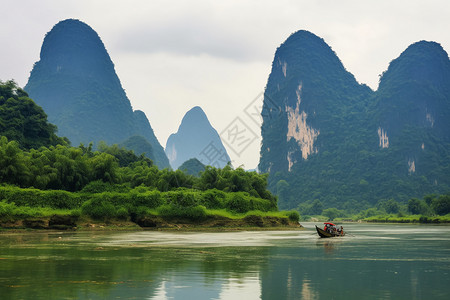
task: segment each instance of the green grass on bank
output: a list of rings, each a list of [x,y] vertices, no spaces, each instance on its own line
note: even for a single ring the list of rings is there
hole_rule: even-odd
[[[87,202],[81,208],[71,209],[56,209],[48,207],[41,207],[19,206],[14,203],[9,203],[4,200],[0,202],[0,221],[5,222],[12,222],[25,219],[50,217],[54,215],[60,215],[92,218],[93,220],[104,221],[120,220],[127,221],[138,218],[143,218],[147,216],[158,216],[168,220],[181,218],[193,221],[203,221],[209,217],[216,216],[227,218],[235,220],[242,219],[248,216],[287,218],[292,222],[299,222],[299,214],[294,211],[272,211],[266,212],[255,210],[242,213],[234,213],[225,209],[207,209],[202,205],[187,207],[164,205],[154,208],[148,208],[143,206],[135,207],[117,207],[103,203],[99,206],[93,206],[92,203]]]
[[[48,207],[38,207],[22,206],[18,206],[14,203],[8,203],[5,201],[0,201],[0,220],[4,222],[10,222],[15,221],[21,219],[33,218],[48,217],[55,215],[79,215],[80,213],[79,209],[71,209],[73,210],[65,209],[56,209]]]
[[[450,223],[450,214],[445,215],[441,216],[436,215],[432,216],[420,215],[410,215],[388,214],[382,214],[364,218],[360,218],[359,215],[355,215],[346,217],[339,217],[331,221],[336,223],[351,222],[361,222],[384,223]],[[300,221],[308,221],[325,222],[331,220],[326,216],[316,215],[314,216],[302,216]]]
[[[374,216],[363,219],[363,221],[370,222],[376,222],[397,223],[450,223],[450,214],[442,216],[434,216],[414,215],[400,216],[389,214],[391,215],[386,215]]]

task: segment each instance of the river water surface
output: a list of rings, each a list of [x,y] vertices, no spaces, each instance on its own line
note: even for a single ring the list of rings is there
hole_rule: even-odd
[[[168,232],[152,231],[130,232],[60,232],[36,231],[24,233],[0,232],[0,299],[234,299],[450,299],[450,226],[430,225],[343,224],[349,235],[343,238],[321,239],[316,234],[313,223],[305,223],[303,231],[212,232]]]

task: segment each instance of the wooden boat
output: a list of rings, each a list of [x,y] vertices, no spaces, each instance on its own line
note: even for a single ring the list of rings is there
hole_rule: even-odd
[[[344,231],[340,232],[336,231],[331,233],[322,229],[322,228],[317,227],[317,225],[315,226],[318,234],[321,238],[337,237],[341,237],[345,235],[345,233]],[[331,223],[323,223],[325,224],[329,224],[332,226],[337,226]]]

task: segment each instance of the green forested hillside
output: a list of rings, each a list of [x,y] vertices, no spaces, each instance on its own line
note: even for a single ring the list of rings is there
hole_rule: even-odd
[[[27,84],[24,89],[29,93],[30,97],[46,111],[50,122],[58,126],[59,134],[68,137],[74,145],[94,143],[94,147],[99,141],[104,141],[109,144],[118,144],[135,135],[144,137],[153,149],[153,157],[148,156],[161,168],[169,167],[169,163],[162,147],[159,143],[147,118],[143,112],[133,110],[130,102],[115,71],[114,65],[101,40],[97,33],[86,24],[78,20],[68,19],[58,23],[45,36],[40,55],[40,60],[34,64]]]
[[[325,208],[335,207],[349,211],[358,211],[392,198],[402,203],[413,197],[421,198],[430,193],[442,194],[450,191],[450,117],[450,69],[448,55],[438,43],[420,42],[411,46],[389,65],[389,69],[381,76],[379,89],[375,92],[363,85],[359,85],[351,74],[347,72],[336,55],[322,39],[308,32],[300,31],[293,34],[277,49],[266,88],[264,97],[260,171],[270,173],[269,181],[271,190],[280,197],[279,206],[285,209],[309,206],[320,202]]]
[[[154,153],[153,148],[151,145],[144,137],[140,136],[132,136],[123,142],[119,144],[119,146],[124,147],[128,149],[133,150],[136,155],[140,155],[143,154],[154,161],[157,160]]]

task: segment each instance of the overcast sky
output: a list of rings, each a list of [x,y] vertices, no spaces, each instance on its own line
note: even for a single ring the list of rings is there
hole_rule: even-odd
[[[117,73],[134,109],[139,109],[145,112],[163,148],[168,136],[176,131],[185,112],[197,104],[203,108],[213,126],[220,133],[238,118],[259,136],[260,130],[257,125],[244,111],[249,106],[259,106],[261,99],[257,97],[265,88],[276,48],[293,32],[302,29],[310,31],[324,39],[337,54],[348,71],[354,74],[358,81],[377,89],[378,77],[388,66],[389,62],[397,57],[411,44],[420,40],[437,41],[448,52],[450,48],[450,0],[284,0],[224,1],[188,0],[184,1],[146,0],[113,1],[109,0],[1,0],[2,11],[0,35],[0,80],[14,79],[21,86],[25,85],[33,65],[38,59],[44,36],[57,22],[69,18],[79,19],[92,27],[100,36],[115,65]],[[235,152],[228,150],[235,166],[243,165],[248,169],[257,167],[259,159],[260,136],[250,143],[248,147]]]

